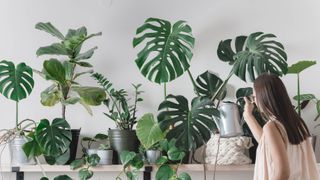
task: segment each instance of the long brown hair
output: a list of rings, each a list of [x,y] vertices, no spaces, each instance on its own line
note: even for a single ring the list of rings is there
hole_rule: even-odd
[[[262,116],[267,120],[274,118],[280,122],[284,127],[287,133],[289,140],[291,144],[298,144],[311,135],[306,125],[302,119],[297,113],[292,105],[285,86],[279,77],[275,75],[267,73],[264,73],[257,78],[254,82],[254,87],[256,94],[256,100],[257,106]]]

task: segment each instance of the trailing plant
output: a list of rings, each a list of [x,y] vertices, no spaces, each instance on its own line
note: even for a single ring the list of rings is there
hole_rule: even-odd
[[[178,175],[178,169],[181,164],[182,161],[185,156],[185,152],[184,151],[176,147],[176,140],[172,139],[169,141],[165,139],[160,142],[161,148],[164,150],[165,154],[157,160],[157,163],[158,169],[155,176],[156,180],[169,180],[167,179],[174,180],[191,180],[190,174],[183,172]]]
[[[154,117],[152,113],[148,113],[148,114],[143,115],[141,119],[138,121],[136,130],[138,138],[145,150],[153,149],[159,149],[159,142],[165,138],[165,133],[163,133],[157,121]]]
[[[83,151],[84,155],[88,155],[87,152],[88,149],[91,149],[93,143],[99,143],[99,149],[104,150],[110,150],[109,143],[105,141],[108,141],[108,135],[99,133],[92,138],[93,137],[84,137],[82,138],[80,143],[82,147],[82,153]],[[84,144],[85,142],[86,144],[86,145]]]
[[[140,95],[144,92],[140,90],[141,84],[137,84],[137,85],[132,84],[134,88],[134,93],[133,102],[134,103],[130,104],[130,100],[128,97],[128,92],[123,89],[118,90],[114,89],[113,84],[106,78],[101,74],[97,73],[93,73],[92,76],[103,88],[104,90],[108,95],[109,99],[105,100],[104,103],[108,109],[108,112],[104,113],[109,118],[114,121],[118,129],[125,130],[132,130],[134,125],[137,123],[137,119],[136,115],[137,111],[137,107],[138,103],[143,101],[143,100]]]
[[[46,32],[60,40],[48,46],[41,47],[36,51],[37,56],[48,55],[53,55],[64,56],[63,60],[59,60],[54,57],[44,61],[42,72],[37,71],[42,77],[53,82],[54,83],[41,93],[41,103],[45,106],[53,106],[59,103],[62,105],[62,118],[66,120],[66,106],[78,103],[84,106],[87,111],[92,114],[91,106],[95,106],[100,105],[102,101],[106,99],[106,95],[103,89],[97,87],[83,86],[76,82],[80,76],[93,72],[91,70],[79,71],[78,67],[87,68],[91,68],[92,66],[88,61],[92,56],[97,48],[96,46],[82,53],[81,52],[82,46],[84,42],[93,37],[101,35],[101,32],[93,34],[88,34],[86,27],[81,27],[77,29],[69,29],[67,34],[64,35],[50,23],[44,23],[40,22],[34,27],[37,29]]]
[[[120,155],[121,162],[123,166],[123,170],[120,173],[116,178],[116,180],[121,180],[121,178],[120,176],[124,173],[126,176],[128,180],[136,180],[138,179],[139,171],[144,165],[143,156],[142,154],[129,151],[122,151]]]
[[[72,170],[75,170],[79,169],[78,176],[80,180],[86,180],[92,178],[94,174],[92,170],[91,169],[92,167],[96,167],[99,164],[100,158],[97,154],[93,154],[91,155],[87,155],[83,157],[80,159],[74,160],[70,165],[70,166]]]
[[[316,61],[300,61],[292,65],[288,68],[288,74],[296,74],[297,76],[297,95],[295,96],[295,100],[297,100],[297,107],[296,105],[298,112],[299,116],[301,116],[301,103],[305,101],[301,101],[300,84],[300,73],[306,69],[316,64]],[[304,96],[305,100],[312,100],[306,97],[308,96]]]

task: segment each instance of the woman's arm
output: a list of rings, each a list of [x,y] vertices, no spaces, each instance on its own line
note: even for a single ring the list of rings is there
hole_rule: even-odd
[[[244,97],[245,103],[244,111],[243,115],[244,119],[248,125],[253,135],[257,142],[259,142],[262,134],[262,128],[259,124],[255,118],[252,113],[254,106],[254,104],[250,102],[247,98],[248,97]]]
[[[268,144],[269,152],[274,165],[274,177],[271,177],[272,180],[286,180],[288,179],[290,175],[290,171],[288,157],[286,150],[286,145],[281,135],[281,134],[276,126],[275,122],[269,122],[263,127],[263,131],[265,139],[265,143]]]

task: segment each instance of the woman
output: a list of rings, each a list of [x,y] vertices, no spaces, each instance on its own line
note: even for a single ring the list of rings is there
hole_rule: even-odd
[[[253,97],[251,101],[245,96],[245,103],[244,118],[252,132],[255,138],[259,143],[256,155],[256,162],[254,174],[254,180],[320,180],[313,149],[311,143],[310,133],[305,123],[294,110],[285,87],[280,78],[275,75],[269,74],[261,74],[254,82],[254,88]],[[263,117],[267,122],[262,128],[257,122],[252,113],[255,104]]]

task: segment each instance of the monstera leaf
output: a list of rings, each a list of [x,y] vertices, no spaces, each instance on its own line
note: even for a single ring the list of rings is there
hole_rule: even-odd
[[[50,123],[47,119],[42,119],[40,123],[37,127],[35,133],[35,135],[36,139],[40,146],[44,151],[46,156],[57,157],[61,155],[68,150],[70,142],[71,142],[71,133],[69,124],[64,119],[60,118],[57,118],[53,120],[51,124]]]
[[[265,34],[261,32],[257,32],[249,35],[248,37],[244,36],[240,36],[236,38],[235,43],[235,50],[232,49],[231,38],[224,41],[221,41],[218,47],[217,53],[220,60],[227,62],[233,66],[232,72],[245,82],[247,79],[246,75],[247,71],[252,82],[256,77],[265,72],[269,72],[281,76],[287,73],[287,56],[285,52],[282,44],[272,39],[276,37],[276,36],[272,34]]]
[[[12,62],[4,60],[0,62],[0,92],[7,98],[13,100],[17,102],[25,98],[31,93],[34,86],[33,73],[32,69],[24,63],[19,63],[16,67]]]
[[[218,90],[219,88],[223,83],[223,82],[219,77],[214,74],[209,72],[208,70],[197,77],[196,81],[197,85],[197,89],[198,91],[201,96],[205,96],[209,98],[212,98]],[[219,100],[223,100],[225,98],[226,94],[227,91],[225,89],[218,98]]]
[[[177,146],[182,147],[186,150],[193,150],[199,147],[209,140],[211,135],[211,131],[216,128],[215,122],[213,121],[214,116],[218,118],[220,114],[218,110],[213,107],[213,102],[209,98],[203,97],[197,97],[192,100],[191,104],[191,108],[189,109],[188,101],[185,97],[181,96],[168,95],[166,100],[159,105],[159,111],[161,111],[158,116],[159,123],[162,130],[167,130],[172,124],[174,128],[169,130],[166,137],[169,139],[175,138],[177,141]]]
[[[191,32],[191,27],[187,25],[185,21],[178,21],[172,26],[170,22],[165,20],[153,18],[148,18],[142,26],[137,29],[136,33],[138,37],[134,38],[133,43],[134,48],[143,42],[145,42],[145,47],[139,52],[136,60],[135,61],[142,74],[151,81],[158,83],[162,83],[171,81],[182,75],[190,67],[189,62],[192,58],[193,54],[191,50],[194,45],[194,38]]]
[[[154,117],[153,114],[149,113],[142,116],[143,117],[139,120],[138,121],[136,129],[138,139],[146,149],[147,149],[151,148],[154,144],[164,139],[164,134],[161,130],[157,121]]]

